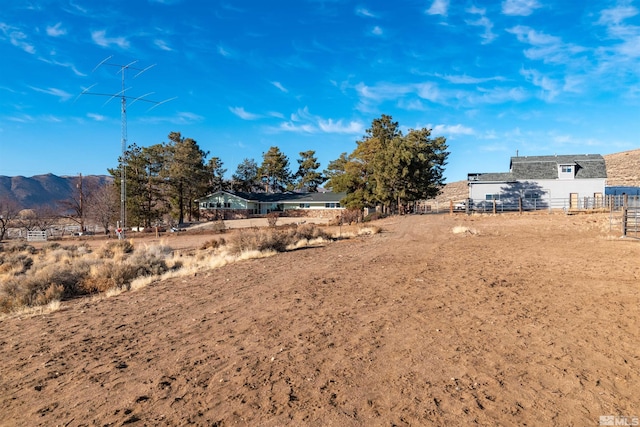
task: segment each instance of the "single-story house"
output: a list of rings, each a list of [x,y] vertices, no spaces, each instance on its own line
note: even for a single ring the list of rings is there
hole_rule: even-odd
[[[292,192],[278,193],[261,193],[230,191],[218,191],[197,200],[199,207],[200,214],[205,217],[226,219],[245,218],[255,215],[263,215],[273,212],[281,212],[285,214],[303,216],[337,216],[342,209],[340,202],[346,195],[346,193],[323,192],[303,193]]]
[[[474,209],[483,209],[495,205],[517,209],[521,204],[524,209],[563,208],[572,209],[603,206],[607,174],[604,158],[597,154],[577,155],[519,156],[511,157],[509,172],[497,173],[468,173],[468,182],[470,203]]]

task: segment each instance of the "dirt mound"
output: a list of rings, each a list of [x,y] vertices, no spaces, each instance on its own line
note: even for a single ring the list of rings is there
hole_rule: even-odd
[[[609,231],[609,216],[545,214],[477,216],[424,215],[387,218],[382,224],[386,231],[378,235],[339,241],[320,247],[294,251],[264,259],[246,261],[189,277],[159,282],[143,289],[100,300],[86,299],[64,302],[60,311],[28,318],[0,319],[0,410],[3,426],[67,425],[264,425],[597,425],[601,416],[640,416],[640,359],[637,353],[640,294],[639,243]]]

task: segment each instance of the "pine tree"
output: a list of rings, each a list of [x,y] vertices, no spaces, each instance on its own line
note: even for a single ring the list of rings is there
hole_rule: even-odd
[[[309,149],[308,151],[300,152],[300,159],[297,160],[299,168],[295,176],[297,177],[296,189],[303,190],[310,192],[317,192],[318,187],[327,180],[316,170],[321,166],[315,155],[315,151]]]
[[[259,169],[259,173],[264,183],[267,192],[282,192],[291,184],[291,173],[289,169],[289,158],[281,152],[278,147],[272,146],[267,152],[263,154],[263,161]]]

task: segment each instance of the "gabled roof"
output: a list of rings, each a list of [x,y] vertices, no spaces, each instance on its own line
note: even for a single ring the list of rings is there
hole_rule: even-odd
[[[250,192],[228,191],[220,191],[201,198],[201,200],[206,199],[216,194],[225,193],[251,202],[268,203],[297,202],[338,202],[346,196],[346,193],[322,192],[298,193],[294,192],[276,193],[258,193]]]
[[[510,172],[504,173],[489,173],[469,174],[469,179],[473,181],[501,181],[503,182],[523,180],[558,179],[558,167],[562,165],[571,165],[576,167],[574,179],[607,178],[606,165],[603,157],[598,154],[587,154],[585,155],[562,155],[540,156],[527,156],[511,157],[510,164]]]

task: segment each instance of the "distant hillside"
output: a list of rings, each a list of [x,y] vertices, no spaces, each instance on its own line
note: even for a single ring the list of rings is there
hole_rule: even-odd
[[[76,186],[79,182],[79,176],[58,176],[50,174],[27,177],[20,176],[14,177],[0,176],[0,200],[9,200],[15,202],[22,208],[33,208],[47,206],[55,206],[56,203],[62,200],[67,200],[75,194],[76,190]],[[111,181],[112,177],[100,175],[83,176],[83,185],[89,186],[102,184]]]
[[[607,171],[607,185],[612,186],[631,186],[640,187],[640,149],[611,154],[602,156],[605,160]],[[441,193],[435,200],[441,203],[452,201],[460,201],[468,197],[468,191],[467,180],[463,181],[458,181],[446,184]]]
[[[607,185],[614,186],[640,186],[640,149],[611,154],[603,156],[606,164],[608,178],[607,181]]]

